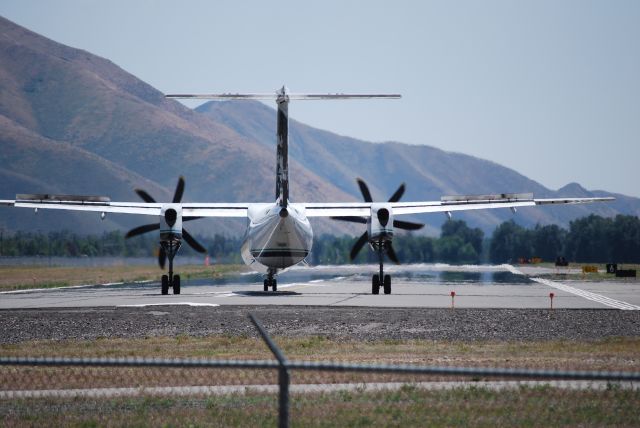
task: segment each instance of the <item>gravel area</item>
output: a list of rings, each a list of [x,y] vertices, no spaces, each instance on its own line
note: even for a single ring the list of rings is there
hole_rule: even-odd
[[[227,306],[213,307],[156,306],[152,308],[121,308],[0,310],[0,345],[33,340],[86,340],[104,337],[134,338],[185,335],[201,336],[221,334],[255,336],[256,332],[248,317],[249,312],[254,313],[273,336],[297,336],[320,335],[339,340],[418,339],[469,341],[489,340],[502,341],[554,340],[573,339],[590,340],[616,336],[640,336],[640,311],[625,311],[601,309],[558,310],[520,309],[440,309],[272,306]]]

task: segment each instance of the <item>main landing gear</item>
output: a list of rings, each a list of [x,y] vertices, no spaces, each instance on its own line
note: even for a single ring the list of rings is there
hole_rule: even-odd
[[[372,294],[378,295],[381,287],[383,288],[384,294],[391,294],[391,278],[389,274],[384,275],[383,265],[384,259],[385,243],[378,243],[373,245],[379,257],[379,274],[374,274],[372,278]]]
[[[181,245],[181,241],[162,241],[160,244],[162,248],[166,253],[169,263],[169,270],[168,275],[162,275],[161,282],[161,291],[162,295],[167,295],[170,287],[173,289],[173,294],[180,294],[180,276],[173,273],[173,260]]]
[[[267,277],[267,278],[264,279],[264,290],[265,292],[269,291],[269,288],[272,288],[272,291],[277,291],[277,281],[275,277],[275,273],[273,271],[269,270]]]

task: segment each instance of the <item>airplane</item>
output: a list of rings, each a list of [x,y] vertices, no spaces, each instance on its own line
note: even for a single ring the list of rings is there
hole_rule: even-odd
[[[135,190],[145,202],[114,202],[103,196],[32,194],[16,195],[16,200],[0,200],[0,205],[35,209],[52,209],[99,212],[102,219],[107,213],[134,214],[155,217],[158,221],[129,231],[129,236],[159,229],[160,259],[169,258],[169,272],[161,279],[161,294],[167,294],[170,286],[175,294],[180,294],[180,276],[173,273],[173,260],[180,247],[183,238],[197,250],[205,250],[182,227],[183,222],[206,217],[237,217],[249,219],[241,250],[243,262],[255,270],[265,274],[264,291],[277,291],[277,274],[304,261],[312,249],[313,233],[309,219],[316,217],[331,217],[337,220],[366,224],[367,230],[357,241],[352,251],[352,259],[367,241],[379,257],[379,273],[372,276],[372,294],[378,294],[381,286],[386,294],[391,294],[391,278],[383,272],[383,260],[385,254],[394,261],[398,260],[391,244],[395,228],[413,230],[420,228],[420,224],[396,220],[396,216],[439,212],[451,217],[452,212],[485,209],[508,208],[515,212],[519,207],[562,204],[575,204],[610,201],[615,199],[608,197],[544,199],[535,199],[531,193],[512,194],[447,196],[435,201],[399,202],[405,187],[400,187],[388,202],[373,202],[368,188],[362,180],[358,182],[365,202],[307,203],[290,201],[289,188],[288,145],[289,102],[293,100],[386,99],[400,99],[400,94],[294,94],[284,86],[272,94],[214,94],[198,95],[186,94],[166,95],[167,98],[231,100],[275,100],[277,107],[277,129],[275,201],[271,203],[215,203],[207,202],[181,203],[184,181],[180,179],[173,200],[169,203],[158,203],[144,191]]]

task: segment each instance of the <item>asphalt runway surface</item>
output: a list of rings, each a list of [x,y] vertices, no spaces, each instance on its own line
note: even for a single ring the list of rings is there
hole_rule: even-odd
[[[310,269],[293,269],[279,277],[278,292],[262,292],[262,277],[257,274],[238,274],[219,279],[201,279],[183,282],[181,295],[161,295],[159,282],[81,286],[69,288],[0,293],[0,323],[3,327],[0,345],[33,340],[90,340],[102,337],[140,338],[156,336],[258,335],[248,318],[249,313],[255,314],[273,336],[299,336],[319,335],[340,340],[394,340],[417,339],[466,341],[485,340],[594,340],[612,337],[640,337],[640,281],[613,281],[589,282],[553,276],[554,270],[535,267],[487,266],[409,265],[388,267],[393,279],[392,295],[371,295],[371,275],[376,266],[317,267]],[[550,308],[550,293],[554,293],[554,310]],[[452,309],[451,290],[456,293]]]
[[[640,282],[603,281],[599,282],[565,279],[561,276],[548,277],[555,270],[535,267],[517,268],[509,265],[489,266],[412,265],[389,266],[384,270],[392,275],[392,295],[371,295],[371,276],[378,266],[362,266],[320,266],[312,268],[295,268],[278,276],[278,292],[263,292],[261,274],[237,274],[218,279],[189,280],[183,277],[181,295],[160,295],[160,282],[97,285],[0,293],[0,309],[108,307],[140,307],[174,305],[209,306],[236,305],[388,307],[393,308],[451,308],[482,308],[549,309],[552,303],[555,309],[603,309],[640,310]]]

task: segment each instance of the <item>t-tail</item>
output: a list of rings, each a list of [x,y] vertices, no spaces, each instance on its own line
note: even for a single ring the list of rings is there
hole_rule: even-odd
[[[276,178],[276,191],[275,193],[276,201],[281,208],[286,208],[289,200],[289,187],[288,164],[288,112],[289,96],[287,88],[284,85],[277,93],[277,155]]]
[[[277,138],[276,193],[276,201],[281,207],[286,208],[289,202],[288,147],[288,108],[290,100],[321,100],[344,99],[372,99],[377,98],[398,99],[402,96],[398,94],[344,94],[340,93],[332,94],[290,94],[285,85],[273,94],[234,94],[230,93],[197,95],[193,94],[183,94],[165,95],[168,98],[224,100],[275,100],[277,105]]]

